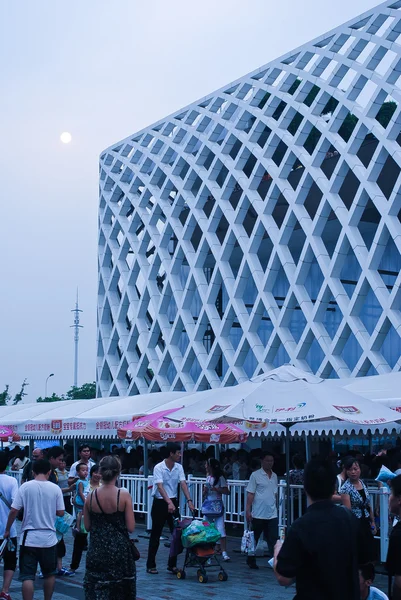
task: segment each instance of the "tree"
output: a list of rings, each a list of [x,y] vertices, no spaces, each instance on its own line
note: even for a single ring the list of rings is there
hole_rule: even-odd
[[[16,394],[15,395],[12,404],[15,405],[22,401],[23,397],[27,395],[28,394],[24,391],[26,386],[29,385],[26,378],[25,378],[21,386],[20,392],[19,392]]]
[[[22,401],[23,397],[27,395],[25,389],[28,384],[27,379],[24,379],[19,392],[15,394],[14,398],[12,398],[9,392],[9,384],[6,384],[4,391],[0,395],[0,406],[15,405]]]
[[[0,406],[4,406],[8,404],[8,402],[11,398],[10,394],[9,393],[9,386],[7,383],[4,390],[0,395]]]
[[[66,400],[67,399],[63,396],[58,396],[54,393],[53,392],[52,396],[43,398],[41,397],[37,398],[37,402],[53,402]]]
[[[73,386],[69,390],[66,395],[66,399],[72,400],[73,399],[87,399],[96,398],[96,382],[86,383],[79,387]]]
[[[383,103],[375,118],[385,129],[387,127],[393,115],[397,108],[396,102],[392,101],[388,101]]]
[[[79,387],[73,386],[68,390],[66,394],[59,396],[54,393],[49,397],[41,398],[40,396],[37,400],[37,402],[58,402],[56,401],[87,399],[96,398],[96,382],[86,383]]]

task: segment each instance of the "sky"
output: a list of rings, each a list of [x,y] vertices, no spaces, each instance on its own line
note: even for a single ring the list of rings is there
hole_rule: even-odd
[[[272,2],[268,0],[191,0],[114,0],[71,0],[64,2],[49,0],[3,0],[0,4],[0,57],[2,89],[0,96],[0,392],[9,384],[12,395],[18,392],[23,379],[28,381],[26,402],[34,402],[38,396],[44,396],[47,375],[54,373],[48,382],[48,395],[65,393],[73,383],[74,346],[72,329],[76,292],[78,287],[81,319],[78,385],[95,380],[96,357],[98,158],[103,149],[367,10],[376,5],[377,1],[363,0],[325,2],[314,0]],[[60,143],[60,133],[71,132],[72,142],[67,145]]]

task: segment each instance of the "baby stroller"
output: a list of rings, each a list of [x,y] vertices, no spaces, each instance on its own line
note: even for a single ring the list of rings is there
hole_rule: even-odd
[[[186,579],[186,569],[190,567],[197,568],[197,578],[200,583],[207,583],[208,579],[207,570],[218,570],[217,578],[221,581],[227,581],[228,575],[220,563],[215,551],[215,546],[221,537],[213,523],[209,523],[207,520],[193,519],[184,519],[175,523],[170,553],[176,556],[185,549],[185,556],[183,568],[177,571],[177,579]]]

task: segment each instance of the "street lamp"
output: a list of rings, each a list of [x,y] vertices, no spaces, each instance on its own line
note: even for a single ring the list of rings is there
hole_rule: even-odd
[[[47,386],[49,378],[54,376],[54,373],[52,373],[46,378],[45,387],[45,399],[47,396]]]

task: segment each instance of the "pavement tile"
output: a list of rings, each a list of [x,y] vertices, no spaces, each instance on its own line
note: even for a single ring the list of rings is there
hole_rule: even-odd
[[[146,561],[148,544],[143,525],[137,525],[138,547],[142,557],[137,563],[137,600],[191,600],[195,597],[214,598],[218,597],[224,600],[244,600],[244,598],[274,600],[291,600],[295,594],[295,588],[281,588],[276,581],[272,569],[267,565],[268,557],[258,558],[259,570],[252,571],[248,568],[242,555],[236,551],[240,545],[240,538],[228,537],[228,551],[232,561],[222,564],[228,575],[228,581],[220,582],[217,578],[217,569],[208,573],[209,581],[205,584],[201,584],[197,581],[196,568],[188,568],[186,580],[179,580],[166,571],[169,550],[161,543],[157,557],[159,575],[150,575],[146,573]],[[83,581],[85,566],[85,552],[80,568],[74,577],[57,578],[55,592],[52,600],[84,600]],[[10,592],[13,600],[22,600],[21,584],[17,579],[18,573],[13,581]],[[72,535],[68,534],[65,538],[67,550],[67,555],[63,562],[65,567],[69,566],[72,552],[73,540]],[[387,577],[378,574],[374,583],[386,593],[387,589]],[[38,579],[35,585],[35,599],[43,598],[42,581]],[[178,567],[183,567],[184,557],[182,554],[178,559]]]

